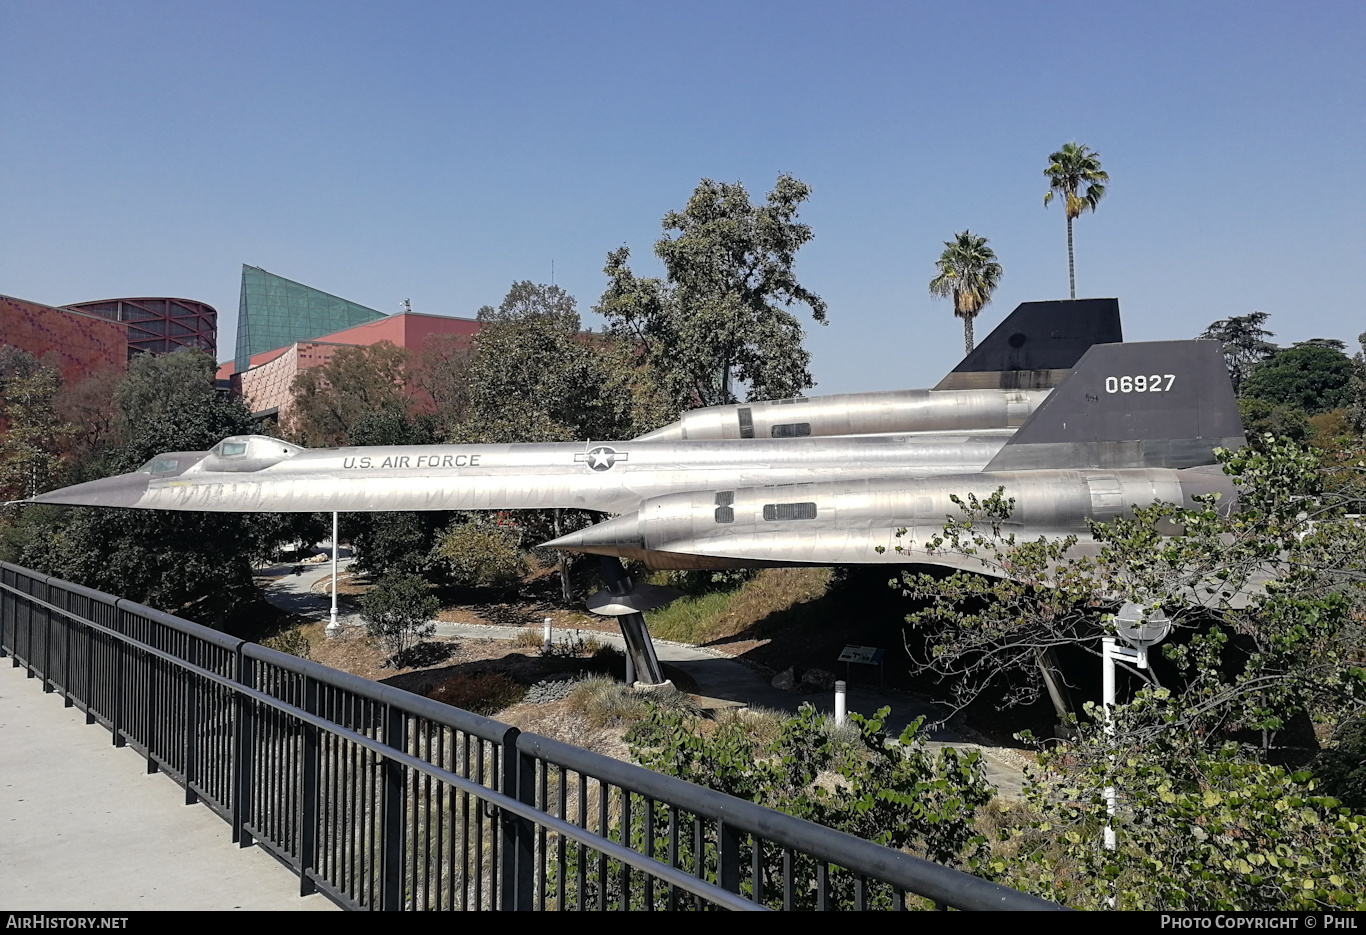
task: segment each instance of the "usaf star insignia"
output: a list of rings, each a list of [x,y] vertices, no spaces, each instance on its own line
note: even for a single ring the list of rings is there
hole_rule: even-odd
[[[629,456],[628,452],[617,452],[613,448],[605,446],[598,446],[585,453],[576,454],[574,458],[575,462],[582,463],[586,462],[591,469],[599,472],[611,469],[616,462],[628,460]]]

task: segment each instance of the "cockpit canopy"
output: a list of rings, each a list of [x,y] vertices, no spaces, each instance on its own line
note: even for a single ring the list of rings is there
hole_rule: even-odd
[[[209,471],[234,472],[247,472],[260,470],[292,457],[304,449],[277,438],[257,435],[227,437],[208,452],[202,463],[203,469]]]
[[[196,452],[168,452],[157,455],[137,469],[137,473],[143,473],[163,476],[180,474],[194,464],[201,458],[201,454]]]

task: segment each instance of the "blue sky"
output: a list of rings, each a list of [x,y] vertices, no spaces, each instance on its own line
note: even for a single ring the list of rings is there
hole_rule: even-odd
[[[1214,319],[1263,309],[1282,343],[1323,335],[1351,341],[1366,327],[1362,280],[1366,257],[1366,7],[1359,3],[921,4],[686,3],[91,3],[9,0],[0,5],[0,292],[54,304],[130,295],[176,295],[208,301],[220,310],[220,359],[230,359],[243,261],[391,313],[408,297],[418,311],[465,315],[499,299],[515,279],[557,280],[588,310],[602,291],[605,253],[626,243],[639,274],[659,271],[651,252],[663,213],[682,206],[701,177],[743,182],[757,201],[785,171],[813,185],[803,216],[816,237],[799,255],[798,278],[830,303],[830,325],[807,327],[818,393],[931,385],[962,356],[961,325],[926,289],[943,242],[965,227],[989,238],[1006,270],[1000,291],[977,325],[981,336],[1021,300],[1066,297],[1065,225],[1060,205],[1043,208],[1045,157],[1068,139],[1089,143],[1113,178],[1108,197],[1076,225],[1079,296],[1119,296],[1128,339],[1189,338]]]

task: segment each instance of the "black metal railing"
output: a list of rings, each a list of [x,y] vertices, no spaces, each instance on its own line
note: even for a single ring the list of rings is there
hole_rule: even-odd
[[[262,845],[299,874],[302,895],[320,890],[343,907],[358,909],[657,909],[870,908],[1055,909],[1055,905],[979,878],[735,798],[217,632],[162,612],[9,564],[0,562],[0,653],[110,731],[115,746],[129,746],[184,788],[186,804],[203,803],[229,822],[239,846]]]

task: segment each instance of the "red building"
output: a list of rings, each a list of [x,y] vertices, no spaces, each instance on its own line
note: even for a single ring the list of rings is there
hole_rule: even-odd
[[[208,304],[190,299],[162,297],[113,299],[73,304],[63,307],[70,310],[102,317],[126,324],[127,354],[129,358],[140,352],[166,353],[185,348],[197,348],[217,357],[217,311]]]
[[[284,421],[293,403],[291,388],[296,375],[304,370],[327,363],[340,347],[371,346],[384,340],[413,353],[420,352],[427,341],[432,337],[453,336],[458,344],[467,344],[480,329],[478,320],[405,312],[361,324],[313,339],[254,354],[250,358],[251,366],[238,375],[233,361],[223,363],[216,374],[219,380],[229,379],[240,391],[252,412],[259,415],[273,415]]]
[[[125,370],[129,356],[126,326],[101,316],[0,295],[0,343],[15,346],[41,359],[50,355],[65,381],[74,381],[105,369]]]

